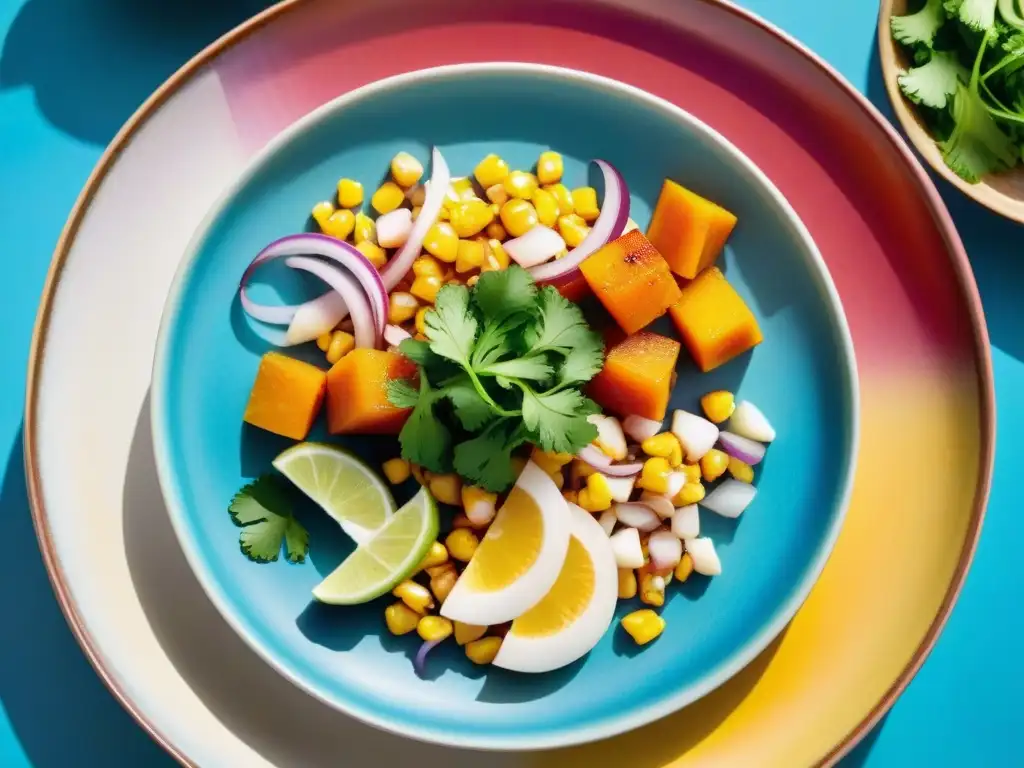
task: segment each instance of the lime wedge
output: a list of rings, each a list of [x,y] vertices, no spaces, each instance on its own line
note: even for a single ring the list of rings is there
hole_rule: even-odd
[[[395,502],[390,492],[374,470],[355,455],[336,446],[310,442],[304,442],[285,450],[274,459],[273,466],[339,523],[343,530],[358,544],[366,543],[377,530],[381,529],[394,514]]]
[[[352,553],[312,591],[314,598],[324,603],[346,605],[365,603],[386,593],[413,573],[437,537],[439,525],[437,504],[428,491],[423,487],[417,495],[395,513],[381,529]]]

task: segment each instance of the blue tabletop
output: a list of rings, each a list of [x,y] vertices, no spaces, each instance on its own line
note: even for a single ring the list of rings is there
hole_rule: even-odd
[[[0,445],[6,452],[0,492],[0,514],[8,556],[0,558],[0,600],[5,616],[0,635],[0,764],[7,768],[85,766],[173,766],[109,695],[75,644],[53,597],[32,530],[22,460],[24,380],[32,325],[50,257],[66,217],[88,175],[114,133],[151,91],[203,46],[268,3],[263,0],[89,0],[0,0],[0,232],[6,276],[0,310]],[[1024,291],[1023,229],[990,214],[938,181],[966,244],[982,294],[992,340],[999,418],[995,481],[980,546],[960,601],[928,662],[886,718],[844,763],[844,767],[999,765],[1020,763],[1015,726],[1021,721],[1018,691],[1024,686],[1024,668],[1006,661],[1024,644],[1024,579],[1018,566],[1024,523],[1014,479],[1024,461],[1024,441],[1016,433],[1024,424],[1024,399],[1012,394],[1024,390],[1024,330],[1017,291]],[[820,53],[891,118],[875,51],[876,4],[869,2],[823,2],[819,0],[744,0],[740,3],[774,22]]]

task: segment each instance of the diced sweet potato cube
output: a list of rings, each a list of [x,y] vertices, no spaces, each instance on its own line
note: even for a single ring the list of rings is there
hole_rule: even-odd
[[[580,268],[591,289],[622,329],[628,334],[640,330],[665,313],[679,299],[680,291],[666,261],[640,231],[632,230],[607,244],[583,261]]]
[[[398,434],[412,409],[394,407],[387,398],[387,381],[397,378],[413,378],[416,374],[416,366],[403,356],[394,352],[360,348],[352,351],[335,363],[327,374],[327,406],[328,428],[331,434],[355,433],[376,434]]]
[[[670,180],[665,179],[647,234],[650,241],[668,263],[673,271],[684,278],[691,279],[715,262],[737,221],[732,213]]]
[[[588,389],[589,395],[605,409],[623,416],[636,415],[655,420],[664,420],[668,405],[674,372],[681,347],[678,341],[647,331],[642,331],[626,336],[617,331],[606,335],[606,360],[603,368],[591,382]]]
[[[559,283],[555,283],[556,288],[563,297],[572,302],[579,302],[591,292],[590,288],[582,274],[577,273],[575,277],[567,281]]]
[[[274,352],[267,352],[261,360],[244,415],[244,421],[259,428],[296,440],[302,440],[306,438],[323,402],[326,385],[326,373],[314,365]]]
[[[682,289],[683,297],[670,310],[671,316],[688,350],[702,371],[710,371],[760,343],[763,337],[755,317],[744,301],[728,282],[718,267],[710,267]]]

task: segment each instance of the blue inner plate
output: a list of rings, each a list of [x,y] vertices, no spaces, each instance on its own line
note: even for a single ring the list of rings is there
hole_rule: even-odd
[[[691,702],[740,670],[782,630],[816,579],[841,525],[856,442],[856,394],[852,349],[842,312],[823,263],[787,204],[750,163],[705,126],[665,103],[625,86],[575,73],[526,65],[477,65],[445,68],[386,81],[343,98],[294,125],[258,159],[201,230],[171,292],[158,348],[153,388],[154,436],[163,485],[176,530],[198,577],[229,622],[271,664],[317,697],[371,723],[423,739],[488,748],[537,748],[600,738],[642,724]],[[683,350],[672,407],[696,411],[701,393],[724,387],[761,406],[780,433],[757,472],[758,498],[737,522],[701,510],[702,533],[715,539],[724,574],[669,585],[663,637],[641,650],[615,624],[589,656],[561,671],[531,676],[474,667],[452,641],[431,653],[427,680],[415,676],[410,661],[419,640],[389,636],[382,620],[386,599],[351,609],[310,604],[310,590],[344,558],[351,545],[327,517],[311,507],[297,510],[312,535],[307,563],[252,564],[238,550],[238,531],[225,511],[232,496],[248,479],[269,470],[271,458],[292,442],[242,425],[242,415],[265,343],[252,333],[235,299],[239,275],[267,242],[305,228],[312,204],[331,195],[340,176],[360,179],[371,193],[395,153],[404,149],[425,160],[436,143],[456,176],[468,174],[483,155],[496,151],[515,168],[530,168],[541,151],[554,148],[565,156],[565,181],[572,188],[588,181],[588,158],[605,158],[620,169],[631,189],[632,217],[645,229],[664,178],[671,178],[735,212],[740,221],[719,264],[756,313],[766,339],[758,348],[708,375],[700,374]],[[289,301],[321,291],[281,268],[263,294]],[[359,437],[342,441],[376,463],[398,453],[396,440]],[[322,352],[293,350],[323,364]],[[632,601],[620,605],[618,616],[642,606]]]

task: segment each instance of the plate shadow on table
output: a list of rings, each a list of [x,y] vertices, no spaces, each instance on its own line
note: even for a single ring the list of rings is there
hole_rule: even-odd
[[[77,645],[58,606],[39,552],[27,496],[22,431],[20,427],[9,453],[0,490],[0,515],[5,531],[6,556],[0,559],[0,605],[4,606],[5,618],[0,635],[0,701],[6,716],[30,764],[36,768],[122,764],[152,766],[173,764],[110,696]],[[116,743],[109,738],[112,733],[119,734]],[[116,744],[117,755],[110,753]]]
[[[0,90],[29,86],[33,89],[40,111],[55,127],[83,141],[104,146],[151,93],[195,53],[232,28],[273,3],[269,0],[91,0],[26,0],[11,25],[0,55]]]

